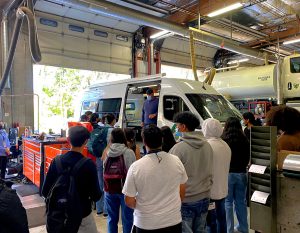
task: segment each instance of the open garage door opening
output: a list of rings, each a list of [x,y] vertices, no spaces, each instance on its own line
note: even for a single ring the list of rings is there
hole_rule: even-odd
[[[94,71],[74,69],[42,65],[33,65],[34,93],[40,97],[35,99],[34,107],[35,115],[35,129],[39,129],[40,132],[47,132],[60,133],[62,129],[67,129],[67,121],[78,121],[79,119],[74,119],[74,112],[77,106],[80,105],[80,97],[84,89],[93,84],[107,82],[116,81],[130,78],[130,75]]]

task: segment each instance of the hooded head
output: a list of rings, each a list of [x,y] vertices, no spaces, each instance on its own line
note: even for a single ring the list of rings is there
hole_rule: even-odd
[[[223,132],[223,128],[221,124],[218,120],[211,118],[209,118],[204,121],[202,125],[202,129],[204,136],[208,138],[212,137],[216,138],[220,138]]]

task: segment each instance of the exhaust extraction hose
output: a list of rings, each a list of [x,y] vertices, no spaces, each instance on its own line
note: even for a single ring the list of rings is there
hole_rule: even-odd
[[[18,40],[22,25],[25,15],[28,22],[29,38],[29,45],[32,58],[35,63],[40,62],[41,60],[41,54],[38,42],[37,34],[36,30],[35,19],[33,13],[29,8],[25,7],[21,7],[17,9],[16,16],[15,24],[9,51],[0,85],[0,95],[2,95],[3,90],[8,79],[9,75],[12,65],[15,52]]]

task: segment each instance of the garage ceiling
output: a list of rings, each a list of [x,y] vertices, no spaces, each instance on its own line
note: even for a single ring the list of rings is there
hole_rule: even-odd
[[[107,0],[110,2],[148,14],[164,18],[182,25],[198,27],[198,18],[200,12],[201,24],[201,30],[209,32],[236,41],[247,47],[261,49],[268,51],[272,51],[276,50],[277,43],[280,42],[280,50],[282,54],[287,55],[300,50],[300,44],[282,45],[282,42],[292,38],[300,36],[299,16],[300,12],[300,0],[240,0],[243,5],[241,9],[229,13],[215,18],[210,18],[206,15],[213,11],[229,5],[238,2],[239,0]],[[120,20],[91,11],[83,11],[78,8],[66,6],[59,0],[37,0],[36,6],[36,10],[57,15],[75,19],[90,23],[97,24],[129,32],[135,32],[141,25]],[[10,0],[0,0],[0,6],[2,9]],[[86,4],[91,0],[84,0]]]

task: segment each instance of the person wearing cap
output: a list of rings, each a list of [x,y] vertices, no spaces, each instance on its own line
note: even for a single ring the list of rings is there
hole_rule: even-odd
[[[144,103],[142,111],[142,127],[147,126],[145,125],[155,124],[155,125],[157,124],[158,106],[159,101],[158,98],[155,97],[154,94],[153,90],[149,88],[146,92],[147,96],[147,100]]]

